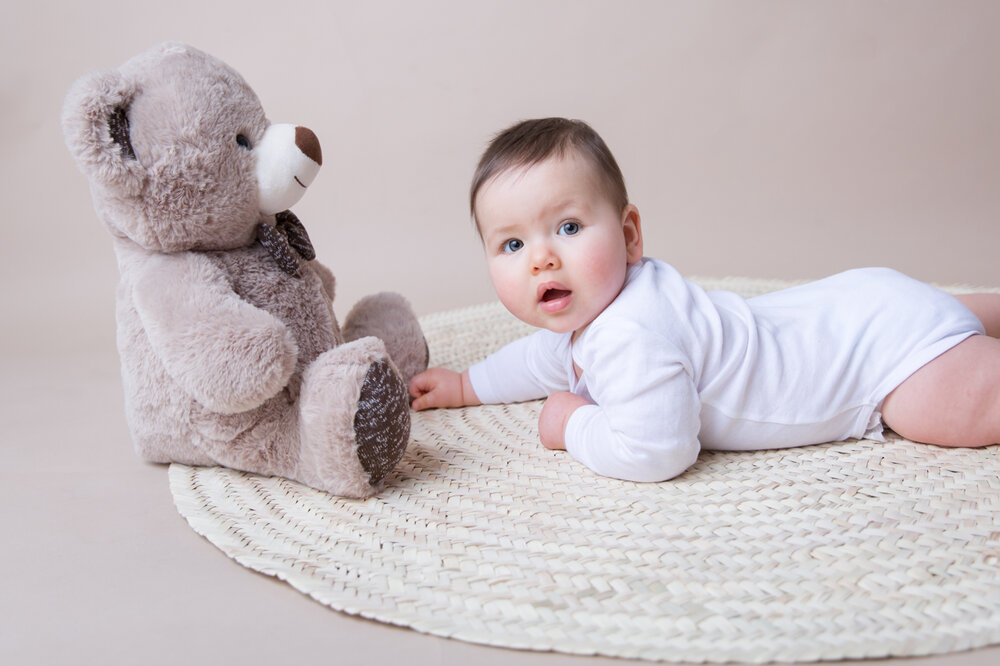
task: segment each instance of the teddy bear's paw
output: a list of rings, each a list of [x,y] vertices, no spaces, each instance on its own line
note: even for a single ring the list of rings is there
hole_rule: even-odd
[[[378,491],[380,484],[401,458],[409,437],[410,422],[406,389],[380,340],[369,337],[330,349],[316,359],[305,371],[299,407],[300,411],[301,444],[296,479],[314,487],[345,497],[367,497]]]
[[[429,354],[428,347],[418,320],[407,300],[399,294],[391,292],[383,292],[362,298],[352,309],[345,319],[342,330],[345,340],[352,340],[367,336],[373,336],[383,340],[390,356],[406,386],[415,375],[427,369]]]
[[[373,486],[379,484],[401,459],[409,439],[410,419],[406,388],[400,376],[387,361],[379,361],[372,364],[366,376],[359,398],[357,411],[354,418],[354,426],[358,456],[362,466],[369,475],[369,481]]]

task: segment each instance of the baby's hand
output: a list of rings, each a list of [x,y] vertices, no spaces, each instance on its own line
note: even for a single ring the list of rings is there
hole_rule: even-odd
[[[566,426],[570,417],[577,408],[591,403],[580,396],[567,392],[557,392],[550,395],[544,404],[539,419],[539,437],[543,446],[549,449],[558,450],[565,450],[565,434]]]
[[[416,410],[432,408],[461,407],[481,404],[471,386],[467,371],[460,373],[442,368],[431,368],[413,377],[410,383],[409,392],[414,399],[411,406]]]

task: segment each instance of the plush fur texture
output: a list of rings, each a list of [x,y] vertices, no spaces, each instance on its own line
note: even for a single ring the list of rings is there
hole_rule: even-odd
[[[321,163],[318,140],[308,129],[270,125],[258,99],[239,74],[215,58],[183,44],[166,43],[128,61],[118,69],[88,74],[74,84],[66,99],[62,123],[67,145],[90,182],[96,212],[112,235],[121,275],[117,296],[118,341],[126,399],[126,416],[138,453],[150,461],[227,466],[260,474],[285,476],[340,496],[361,497],[372,495],[403,454],[409,434],[408,380],[427,365],[427,348],[413,311],[400,295],[383,293],[363,300],[349,313],[342,333],[332,309],[335,282],[332,273],[313,258],[307,235],[291,214],[262,212],[260,174],[268,174],[267,201],[296,202]],[[272,168],[258,161],[273,157],[292,167]],[[254,152],[267,136],[267,151]]]

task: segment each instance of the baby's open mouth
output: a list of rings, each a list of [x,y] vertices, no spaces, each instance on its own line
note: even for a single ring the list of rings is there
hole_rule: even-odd
[[[543,302],[549,302],[568,296],[571,292],[570,290],[550,288],[543,293],[541,300]]]

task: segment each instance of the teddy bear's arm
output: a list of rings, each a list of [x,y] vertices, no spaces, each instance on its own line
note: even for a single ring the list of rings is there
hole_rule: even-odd
[[[224,274],[203,256],[196,253],[180,253],[169,255],[156,255],[146,262],[134,283],[132,293],[137,312],[155,354],[171,376],[193,398],[211,410],[221,413],[235,413],[251,409],[277,394],[287,383],[296,365],[298,349],[293,337],[282,322],[238,297],[230,288]]]

